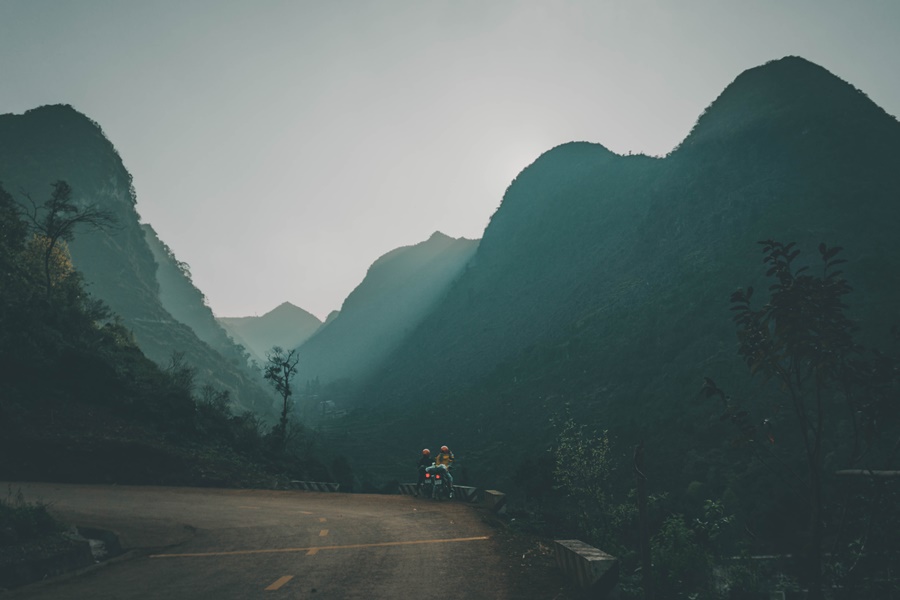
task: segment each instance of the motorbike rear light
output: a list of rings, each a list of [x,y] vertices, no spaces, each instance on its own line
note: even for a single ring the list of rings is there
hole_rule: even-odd
[[[435,475],[435,479],[441,479],[441,475],[437,474],[439,475]]]
[[[431,475],[430,473],[426,473],[425,476],[426,479],[428,479],[432,476]]]

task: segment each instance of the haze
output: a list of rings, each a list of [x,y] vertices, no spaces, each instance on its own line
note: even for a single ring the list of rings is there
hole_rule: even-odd
[[[900,82],[896,77],[900,47],[900,4],[890,1],[615,1],[611,0],[342,2],[228,1],[1,0],[0,5],[0,113],[19,113],[43,104],[68,103],[101,125],[135,179],[139,214],[192,270],[193,278],[218,316],[261,315],[287,300],[323,318],[339,306],[376,258],[392,249],[426,240],[436,229],[454,237],[479,238],[511,179],[543,151],[572,139],[598,142],[618,153],[666,154],[686,135],[701,112],[741,71],[787,55],[802,55],[858,87],[892,115],[900,114]]]

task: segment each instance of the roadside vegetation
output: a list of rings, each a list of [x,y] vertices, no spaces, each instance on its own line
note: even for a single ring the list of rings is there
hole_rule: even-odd
[[[740,354],[758,385],[731,395],[707,377],[697,399],[711,415],[710,429],[720,435],[719,461],[732,463],[716,479],[671,485],[655,471],[653,460],[666,450],[647,440],[647,464],[643,458],[644,444],[637,440],[629,448],[617,448],[606,431],[582,425],[567,412],[551,421],[556,440],[548,453],[516,473],[525,493],[515,516],[530,530],[558,537],[576,536],[621,559],[620,589],[623,599],[766,598],[775,591],[802,593],[809,599],[900,598],[896,569],[900,555],[898,508],[900,501],[897,430],[900,361],[895,354],[862,347],[857,322],[848,316],[846,298],[852,290],[841,269],[840,248],[819,247],[819,262],[803,263],[794,244],[762,241],[769,295],[760,301],[751,288],[737,290],[731,298]],[[900,343],[896,326],[891,337]]]
[[[0,496],[0,546],[16,546],[28,543],[45,535],[57,534],[63,530],[64,526],[51,515],[46,504],[34,502],[27,502],[19,491],[14,493],[10,485],[5,498]]]
[[[97,208],[73,203],[71,187],[61,181],[54,184],[49,198],[43,202],[13,197],[0,186],[0,453],[7,458],[0,465],[0,478],[8,480],[38,480],[155,484],[283,487],[293,480],[331,480],[329,470],[317,459],[314,435],[295,423],[271,423],[251,412],[234,413],[229,393],[195,383],[197,371],[177,352],[163,368],[144,356],[128,329],[101,301],[91,296],[70,258],[66,244],[76,235],[91,235],[87,227],[115,228],[114,219]]]

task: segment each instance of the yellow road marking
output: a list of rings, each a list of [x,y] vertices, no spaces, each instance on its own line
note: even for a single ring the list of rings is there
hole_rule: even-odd
[[[459,542],[482,541],[489,540],[489,536],[443,539],[420,540],[344,545],[309,547],[268,549],[233,551],[197,553],[165,554],[150,555],[149,558],[175,558],[198,557],[227,556],[282,553],[293,553],[326,550],[359,549],[411,545],[448,543]]]
[[[241,506],[238,508],[245,509],[259,509],[259,507],[257,506]]]
[[[294,576],[283,576],[264,589],[267,591],[273,591],[277,590],[291,580]]]
[[[326,522],[327,520],[326,518],[322,517],[320,517],[319,520],[319,522]]]
[[[319,535],[320,537],[324,537],[328,535],[329,530],[328,529],[324,529],[320,531]]]
[[[306,555],[308,556],[312,556],[318,553],[318,548],[311,548],[307,551]]]

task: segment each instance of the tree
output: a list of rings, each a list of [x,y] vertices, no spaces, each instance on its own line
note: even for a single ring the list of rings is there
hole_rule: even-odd
[[[25,246],[27,234],[27,225],[21,220],[18,208],[11,195],[0,185],[0,294],[4,293],[8,294],[11,288],[21,285],[20,281],[24,275],[20,264],[20,255]]]
[[[611,464],[609,439],[606,431],[586,431],[585,426],[577,424],[573,418],[567,416],[565,420],[559,423],[551,421],[560,426],[554,450],[554,465],[553,474],[556,485],[575,505],[574,516],[579,529],[608,547],[611,536],[611,507],[608,493]]]
[[[857,326],[845,313],[844,298],[852,289],[836,267],[846,260],[835,258],[842,249],[819,244],[819,252],[823,265],[821,275],[810,275],[808,266],[795,268],[794,262],[800,253],[794,245],[769,240],[760,242],[769,268],[765,276],[775,278],[768,303],[758,309],[751,308],[753,288],[740,289],[731,296],[740,352],[753,375],[761,375],[781,393],[770,396],[769,415],[758,421],[707,378],[703,389],[707,396],[718,396],[727,404],[722,418],[732,421],[739,429],[738,442],[754,446],[759,458],[785,475],[785,480],[807,506],[808,514],[805,574],[812,598],[823,598],[823,560],[825,455],[848,450],[847,464],[856,464],[864,454],[863,446],[870,442],[896,384],[896,365],[877,352],[875,361],[866,361],[864,349],[853,340]],[[805,474],[795,472],[789,452],[779,452],[779,448],[801,448]],[[842,436],[841,422],[848,422],[852,436]]]
[[[296,355],[296,348],[287,352],[279,346],[274,346],[267,354],[267,364],[263,375],[273,386],[282,399],[282,408],[279,422],[273,429],[273,433],[279,448],[283,450],[287,439],[288,416],[292,407],[291,397],[293,392],[291,382],[297,371],[297,366],[299,359]]]
[[[51,196],[39,207],[28,194],[24,194],[31,206],[20,206],[38,238],[37,245],[41,248],[43,270],[45,278],[45,290],[47,301],[51,299],[55,259],[58,255],[60,242],[71,242],[74,236],[76,226],[84,224],[101,229],[109,227],[116,223],[115,216],[109,211],[100,208],[96,205],[79,206],[72,200],[72,189],[67,182],[61,180],[54,182]]]
[[[61,240],[54,243],[45,236],[35,233],[27,243],[22,256],[24,264],[31,273],[41,273],[44,283],[45,291],[59,287],[75,274],[75,268],[66,242]]]
[[[9,275],[15,255],[20,252],[25,242],[27,230],[25,223],[21,221],[17,207],[11,195],[0,185],[0,277]]]

